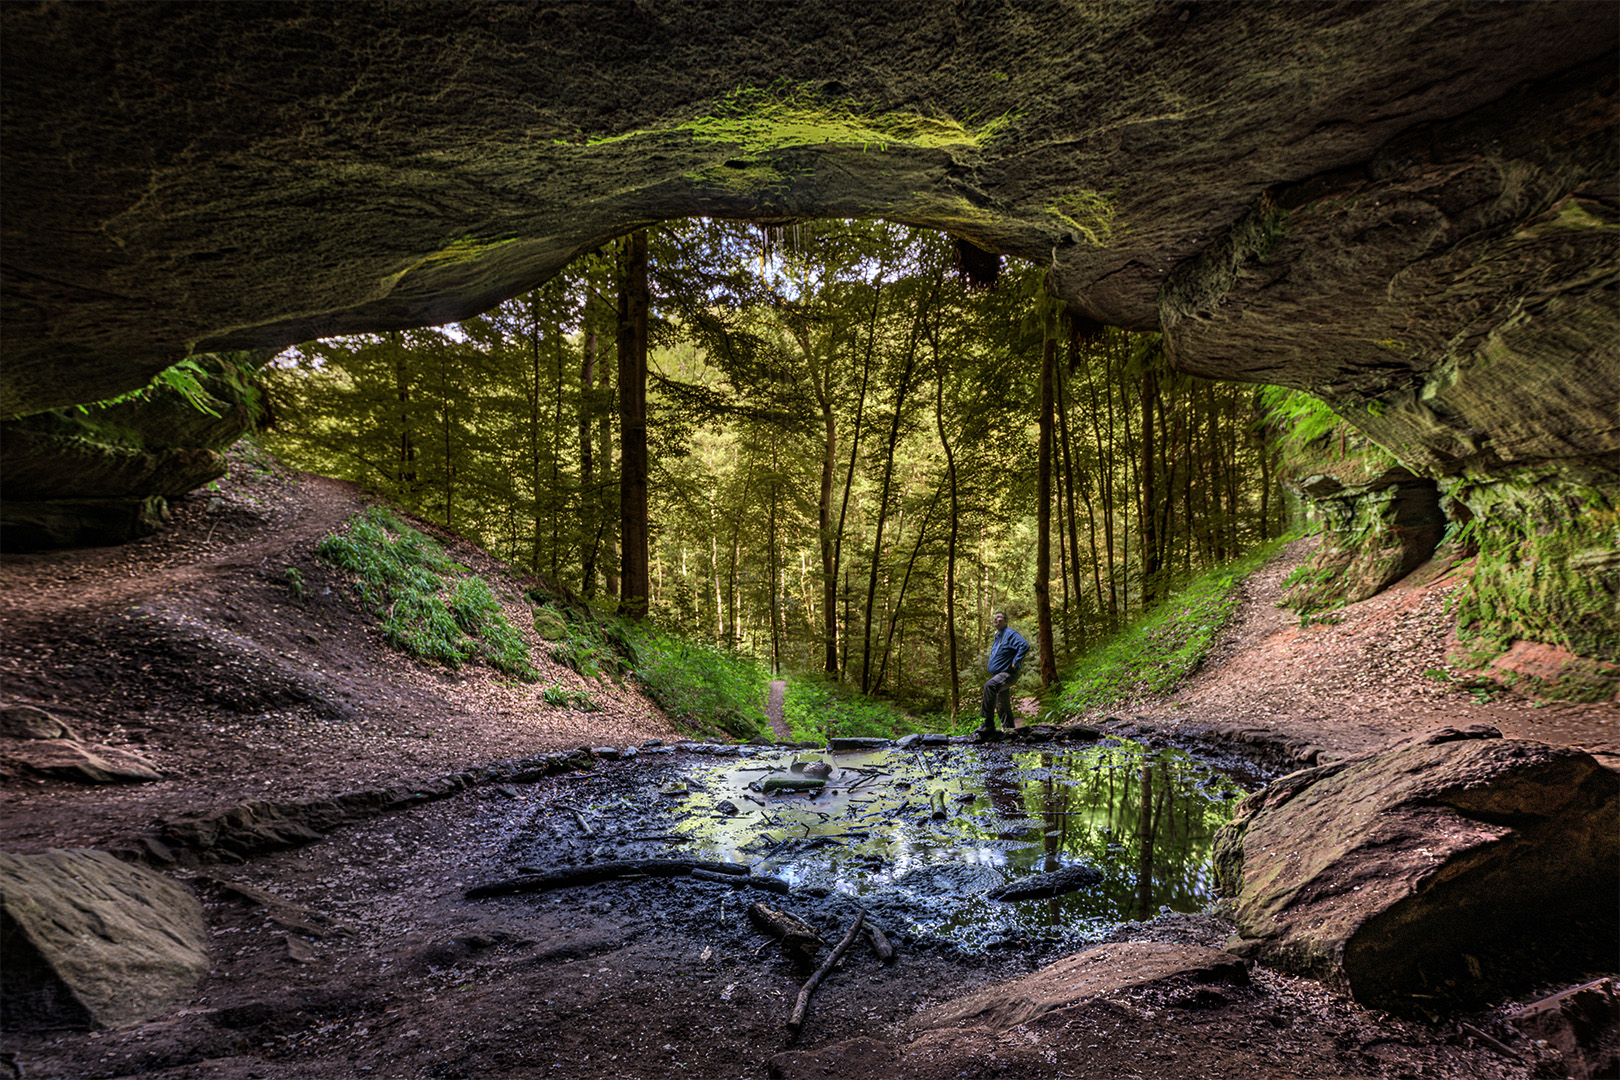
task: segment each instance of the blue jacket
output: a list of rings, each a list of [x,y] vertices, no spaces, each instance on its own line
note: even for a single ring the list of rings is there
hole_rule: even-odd
[[[1029,648],[1028,642],[1012,627],[1008,626],[996,634],[992,641],[989,657],[988,670],[991,675],[1005,671],[1016,675]]]

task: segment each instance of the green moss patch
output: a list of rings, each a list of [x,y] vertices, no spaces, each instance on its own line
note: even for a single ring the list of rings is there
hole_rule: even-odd
[[[455,669],[468,660],[480,660],[501,671],[531,682],[538,679],[525,642],[506,616],[487,582],[469,573],[468,568],[449,559],[437,543],[380,507],[373,507],[350,522],[345,530],[328,535],[316,549],[320,557],[354,576],[354,588],[362,603],[382,621],[382,629],[389,643],[410,654]]]
[[[1482,517],[1473,531],[1478,550],[1473,579],[1457,602],[1458,638],[1480,659],[1500,654],[1518,640],[1557,645],[1580,657],[1610,660],[1620,655],[1620,512],[1598,493],[1589,493],[1589,500],[1561,522],[1540,523],[1531,515]]]

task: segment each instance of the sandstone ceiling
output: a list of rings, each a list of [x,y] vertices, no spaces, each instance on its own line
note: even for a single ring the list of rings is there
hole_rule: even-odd
[[[576,254],[636,226],[697,214],[768,222],[865,214],[945,229],[985,247],[1050,264],[1059,294],[1099,322],[1165,330],[1173,361],[1188,372],[1313,388],[1411,462],[1441,476],[1538,466],[1606,487],[1620,475],[1620,367],[1615,248],[1620,229],[1616,18],[1610,4],[996,2],[770,3],[627,0],[603,4],[6,4],[0,14],[0,224],[3,228],[0,412],[10,416],[132,390],[191,351],[283,346],[320,335],[431,324],[467,316],[546,279]]]

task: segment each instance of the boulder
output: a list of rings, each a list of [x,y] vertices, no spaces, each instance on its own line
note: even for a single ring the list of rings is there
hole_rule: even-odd
[[[92,783],[142,782],[159,780],[163,777],[147,760],[132,752],[97,744],[86,744],[67,738],[0,739],[0,760],[20,765],[33,772],[54,777]]]
[[[0,855],[0,1021],[8,1031],[121,1026],[158,1016],[186,998],[208,968],[208,933],[199,904],[187,891],[155,872],[124,863],[107,853],[93,850],[54,850],[35,856]]]
[[[1474,1004],[1524,986],[1610,967],[1618,945],[1614,911],[1620,903],[1620,778],[1582,751],[1505,738],[1489,727],[1439,729],[1369,757],[1292,773],[1245,799],[1216,839],[1217,876],[1237,924],[1231,951],[1278,968],[1321,978],[1370,1005],[1410,1015]]]
[[[1048,1012],[1064,1009],[1117,990],[1174,980],[1204,984],[1215,983],[1246,985],[1249,979],[1244,963],[1225,952],[1203,946],[1160,942],[1127,942],[1099,946],[1057,962],[1028,975],[996,983],[960,999],[924,1011],[907,1025],[913,1032],[974,1026],[1003,1031],[1028,1023]]]
[[[68,725],[43,710],[33,706],[10,706],[0,710],[0,736],[21,739],[78,739],[76,735]]]

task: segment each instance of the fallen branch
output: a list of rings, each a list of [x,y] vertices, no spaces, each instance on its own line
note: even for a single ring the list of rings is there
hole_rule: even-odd
[[[803,790],[818,792],[825,786],[827,780],[802,776],[773,776],[764,780],[761,786],[761,790],[766,793],[778,791]]]
[[[865,934],[874,952],[883,964],[893,963],[895,957],[895,950],[878,924],[867,922],[864,927]]]
[[[582,886],[628,877],[663,877],[684,876],[697,869],[723,874],[744,875],[750,873],[748,867],[736,864],[691,860],[628,860],[613,862],[605,862],[548,872],[537,868],[522,866],[518,868],[521,877],[475,886],[464,891],[466,900],[547,891],[559,888]]]
[[[941,789],[936,789],[930,794],[933,806],[931,818],[937,821],[941,821],[947,819],[947,813],[945,801],[945,792]]]
[[[773,908],[761,902],[757,902],[749,907],[749,917],[758,929],[780,942],[789,953],[807,961],[812,957],[817,949],[827,944],[810,925],[791,913]]]
[[[776,877],[765,875],[760,876],[750,875],[745,877],[740,875],[716,873],[696,868],[689,873],[692,878],[713,883],[725,884],[735,888],[750,887],[782,895],[789,893],[791,888],[788,882]]]
[[[582,810],[571,805],[558,803],[557,807],[568,811],[573,815],[585,836],[592,837],[596,836],[596,831],[590,823]]]
[[[790,1034],[796,1037],[801,1028],[811,995],[822,979],[834,967],[861,932],[866,914],[863,909],[858,914],[850,929],[825,962],[814,972],[801,989],[792,1015],[787,1025]]]
[[[1471,1036],[1490,1048],[1505,1056],[1517,1061],[1523,1062],[1524,1058],[1510,1047],[1476,1027],[1467,1023],[1459,1023],[1460,1030],[1466,1035]]]

